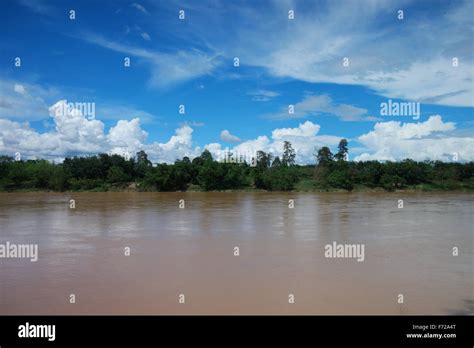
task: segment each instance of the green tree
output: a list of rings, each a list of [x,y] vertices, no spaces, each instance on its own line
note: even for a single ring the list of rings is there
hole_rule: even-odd
[[[279,167],[281,166],[281,162],[279,157],[277,155],[273,161],[271,166],[274,167]]]
[[[380,181],[383,188],[389,191],[392,191],[396,189],[400,189],[403,188],[406,183],[405,179],[397,175],[385,174],[383,174]]]
[[[267,170],[263,175],[263,188],[267,190],[274,191],[289,191],[294,189],[294,184],[298,181],[298,177],[296,173],[292,167],[287,167],[283,166],[278,168],[277,167]]]
[[[334,156],[337,161],[343,161],[347,159],[348,149],[348,143],[346,139],[341,139],[338,146],[338,151],[335,156]]]
[[[55,191],[63,191],[67,189],[68,189],[68,179],[64,171],[64,169],[62,165],[55,165],[57,166],[53,166],[53,171],[49,180],[49,188]]]
[[[8,179],[12,184],[13,189],[14,188],[21,188],[27,186],[28,182],[31,180],[30,173],[29,173],[25,170],[26,166],[24,162],[22,161],[14,161],[9,165]]]
[[[107,181],[111,183],[119,183],[128,182],[130,179],[123,169],[119,166],[113,165],[115,166],[111,166],[108,170],[107,177]]]
[[[289,166],[294,165],[295,161],[295,157],[296,155],[294,150],[292,147],[291,143],[288,141],[284,141],[283,147],[283,151],[282,164],[285,166]]]
[[[317,162],[319,166],[326,166],[332,162],[333,161],[333,157],[332,153],[328,147],[322,147],[317,151],[316,158]]]
[[[328,181],[329,186],[336,188],[339,188],[347,190],[352,190],[354,186],[347,172],[340,170],[336,170],[329,174],[329,175],[327,179]]]
[[[205,162],[209,162],[213,161],[213,159],[212,155],[209,150],[208,151],[207,149],[202,152],[201,156],[200,156],[204,163]]]
[[[198,173],[197,180],[199,185],[206,191],[211,190],[219,189],[219,181],[223,178],[224,174],[222,171],[222,167],[217,162],[213,161],[206,161],[200,168]]]
[[[148,156],[145,151],[142,150],[136,153],[136,155],[135,170],[137,174],[137,176],[141,178],[145,176],[146,172],[152,167],[152,164],[150,160],[149,162]]]
[[[136,161],[137,165],[142,165],[151,166],[152,164],[150,160],[149,162],[148,156],[145,151],[142,150],[136,153],[137,160]]]
[[[256,153],[257,159],[257,168],[261,169],[265,169],[270,167],[272,159],[272,155],[270,153],[266,153],[263,151],[257,151],[257,155]]]

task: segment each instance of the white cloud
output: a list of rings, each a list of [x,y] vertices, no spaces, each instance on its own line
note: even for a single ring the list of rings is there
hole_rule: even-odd
[[[453,154],[457,153],[460,161],[474,161],[474,155],[471,150],[474,146],[474,135],[455,135],[456,128],[454,122],[443,122],[441,116],[435,115],[424,122],[403,124],[395,121],[375,123],[373,131],[360,136],[356,139],[363,147],[351,146],[349,150],[350,154],[360,154],[353,159],[358,161],[365,160],[401,160],[408,158],[420,161],[427,159],[435,160],[452,161]],[[307,121],[294,128],[279,128],[273,130],[271,138],[263,135],[251,140],[245,141],[232,148],[224,148],[219,144],[214,143],[206,146],[216,158],[225,158],[228,151],[238,156],[242,155],[247,158],[254,156],[257,151],[261,150],[271,153],[275,156],[282,156],[283,141],[290,141],[297,154],[296,159],[297,163],[314,163],[314,156],[315,150],[324,146],[328,146],[334,150],[343,136],[325,135],[319,135],[320,125]]]
[[[314,155],[315,149],[325,146],[336,146],[342,137],[329,135],[319,135],[320,125],[307,121],[294,128],[277,128],[272,131],[271,139],[264,135],[252,140],[245,141],[231,149],[226,148],[224,149],[219,145],[214,144],[209,149],[214,156],[218,158],[225,158],[226,153],[230,150],[233,154],[238,156],[243,155],[246,159],[255,156],[256,152],[260,150],[271,153],[275,156],[282,156],[283,145],[284,141],[290,141],[296,153],[296,161],[299,163],[314,163]]]
[[[56,88],[44,87],[38,84],[30,83],[19,83],[12,80],[0,79],[0,118],[11,119],[26,120],[33,121],[43,119],[48,116],[48,102],[51,98],[59,97],[59,92]]]
[[[384,95],[402,99],[412,100],[424,103],[457,106],[474,106],[473,97],[474,91],[472,87],[472,73],[474,69],[472,62],[464,61],[457,67],[452,66],[452,58],[448,57],[434,57],[427,61],[423,61],[415,62],[405,69],[397,71],[383,72],[373,72],[368,74],[364,79],[364,83],[375,90]]]
[[[36,13],[38,13],[44,15],[52,15],[53,13],[53,8],[48,4],[47,6],[47,1],[41,0],[37,0],[33,1],[29,0],[19,0],[18,3],[26,7],[30,10]]]
[[[458,2],[443,16],[433,16],[412,20],[408,18],[394,26],[377,27],[379,18],[394,17],[401,3],[387,1],[383,8],[375,8],[367,1],[363,3],[346,1],[343,5],[336,3],[328,5],[317,18],[300,13],[291,30],[280,31],[278,41],[267,40],[266,48],[249,57],[254,65],[262,66],[275,76],[288,77],[310,82],[329,82],[341,84],[353,84],[366,86],[383,96],[450,106],[474,106],[472,75],[474,69],[473,54],[464,48],[470,45],[472,32],[472,19],[459,15],[461,7],[467,14],[474,11],[472,1]],[[262,31],[262,35],[250,36],[259,42],[267,33]],[[459,67],[453,67],[452,57],[459,57]],[[344,67],[341,61],[345,57],[349,58],[349,67]],[[411,44],[407,44],[406,38],[410,38]]]
[[[267,90],[259,89],[261,90],[252,91],[247,93],[247,94],[252,96],[252,100],[254,101],[265,102],[269,101],[274,98],[280,95],[280,93],[268,90]]]
[[[214,53],[208,54],[198,49],[186,50],[180,50],[173,53],[163,53],[125,45],[109,40],[99,35],[89,34],[84,35],[82,38],[89,42],[114,51],[141,58],[151,64],[151,76],[149,80],[150,85],[161,88],[166,87],[209,74],[220,64],[219,59],[219,55]]]
[[[104,144],[104,124],[97,120],[90,120],[86,117],[77,109],[68,109],[67,104],[65,100],[59,101],[49,108],[50,116],[53,117],[55,125],[55,133],[52,135],[70,151],[84,151],[80,149],[88,149],[87,152],[92,152],[96,149],[100,149]]]
[[[200,147],[193,147],[192,134],[194,130],[190,127],[185,125],[175,130],[175,135],[173,135],[167,143],[158,143],[156,142],[149,145],[146,145],[142,148],[148,153],[151,160],[157,162],[164,162],[171,163],[178,159],[186,156],[192,158],[201,154]]]
[[[150,85],[158,87],[165,87],[170,85],[179,83],[209,74],[220,64],[216,56],[208,55],[203,52],[195,50],[196,51],[179,51],[174,54],[156,54],[153,60],[151,61],[153,65],[152,70],[152,75],[150,81]]]
[[[24,95],[26,92],[26,90],[24,86],[20,84],[15,84],[14,87],[14,91],[22,95]]]
[[[52,102],[66,99],[64,95],[71,95],[72,93],[61,92],[59,88],[55,87],[46,87],[39,84],[13,81],[0,79],[0,118],[23,121],[34,121],[43,120],[48,117],[50,113],[48,109]],[[68,101],[81,103],[84,102],[95,103],[96,111],[97,116],[101,119],[108,120],[128,119],[139,118],[142,123],[151,123],[159,117],[136,107],[124,105],[122,101],[120,104],[113,101],[98,101],[93,99],[79,100],[71,97]]]
[[[236,136],[231,134],[228,130],[222,130],[220,134],[220,139],[226,142],[240,142],[241,140],[240,138]]]
[[[320,131],[320,126],[309,121],[304,122],[306,123],[300,124],[298,128],[287,128],[275,129],[272,133],[272,139],[281,139],[288,136],[311,136],[316,134]]]
[[[322,114],[332,114],[344,121],[373,121],[373,117],[367,116],[367,109],[361,108],[348,104],[336,104],[328,95],[306,95],[301,101],[293,105],[294,107],[294,113],[290,114],[287,106],[276,113],[265,115],[264,118],[275,119],[279,119],[302,118],[310,116],[316,116]]]
[[[143,39],[147,41],[151,41],[151,39],[150,35],[146,32],[143,32],[140,34]]]
[[[186,121],[184,122],[180,122],[180,125],[181,127],[185,125],[192,127],[201,127],[205,126],[205,124],[204,122],[192,121]]]
[[[273,77],[298,80],[315,83],[334,83],[366,86],[384,97],[452,106],[474,106],[473,87],[474,56],[472,52],[472,37],[474,1],[457,1],[438,7],[427,16],[423,15],[428,9],[429,3],[420,4],[409,0],[383,1],[363,0],[353,1],[341,1],[295,2],[281,1],[269,2],[265,9],[265,19],[261,20],[262,12],[258,6],[212,6],[199,8],[201,21],[192,27],[193,34],[219,50],[227,59],[231,59],[238,51],[241,64],[262,68]],[[296,10],[295,20],[289,21],[284,17],[290,7]],[[231,14],[238,26],[221,24]],[[396,12],[400,9],[405,10],[405,18],[398,21]],[[349,58],[349,66],[343,66],[343,57]],[[459,66],[453,67],[453,57],[458,58]],[[222,31],[210,30],[219,23]]]
[[[95,119],[91,120],[86,117],[77,109],[67,109],[65,100],[60,100],[48,109],[54,123],[54,129],[44,133],[40,133],[29,127],[28,123],[20,123],[0,118],[0,153],[12,155],[16,152],[20,152],[23,158],[42,158],[60,160],[67,156],[76,155],[92,155],[109,152],[116,153],[128,152],[133,154],[142,149],[150,153],[150,159],[156,162],[171,162],[186,155],[193,157],[198,154],[199,148],[192,148],[192,129],[186,125],[177,129],[175,134],[167,143],[159,143],[145,144],[148,134],[140,127],[140,120],[136,118],[129,121],[125,120],[119,120],[116,125],[110,128],[108,135],[104,131],[104,124],[100,121]]]
[[[454,122],[443,122],[441,116],[437,115],[433,115],[423,122],[402,124],[402,122],[393,121],[376,123],[373,130],[368,133],[358,137],[358,141],[365,147],[364,152],[355,158],[355,160],[363,161],[368,160],[389,160],[394,161],[408,158],[420,161],[427,159],[433,160],[452,161],[455,152],[458,154],[459,161],[470,161],[474,160],[474,154],[471,152],[474,147],[474,136],[456,136],[453,131],[456,129]]]
[[[170,163],[185,156],[192,158],[201,154],[202,149],[194,144],[192,136],[194,130],[185,123],[175,130],[175,134],[166,142],[146,143],[148,133],[142,129],[138,118],[130,120],[120,120],[106,133],[102,122],[96,119],[89,120],[79,110],[65,108],[65,101],[61,100],[49,108],[55,128],[42,134],[29,127],[28,123],[23,123],[0,119],[0,154],[12,155],[17,151],[21,153],[23,158],[42,158],[60,160],[67,156],[78,155],[88,155],[108,152],[119,153],[129,152],[133,154],[140,150],[145,150],[153,162],[165,162]],[[360,153],[354,160],[401,160],[407,158],[421,161],[426,159],[451,161],[453,153],[457,153],[460,161],[474,161],[474,155],[471,150],[474,146],[474,135],[456,133],[456,125],[452,122],[443,122],[441,116],[435,115],[423,122],[413,123],[405,123],[393,121],[376,123],[373,130],[356,138],[362,147],[352,147],[353,153]],[[293,128],[278,128],[273,130],[269,139],[265,134],[243,142],[230,149],[224,148],[218,143],[207,144],[204,148],[209,149],[215,158],[222,159],[229,150],[236,155],[251,158],[259,150],[271,153],[275,156],[282,156],[283,141],[290,141],[296,152],[296,162],[301,163],[314,163],[314,150],[326,145],[334,149],[342,137],[333,135],[320,135],[320,125],[307,121]]]
[[[100,102],[96,104],[96,113],[100,119],[109,120],[115,120],[124,119],[131,120],[135,118],[139,118],[142,124],[152,123],[159,117],[146,111],[136,108],[132,106],[118,105],[114,103],[106,102]]]
[[[148,135],[148,133],[144,131],[140,128],[140,120],[136,118],[130,121],[123,120],[117,121],[117,125],[111,128],[107,137],[109,144],[114,147],[126,148],[130,152],[134,153],[140,150]]]
[[[371,0],[349,1],[322,1],[315,3],[281,1],[269,2],[265,9],[265,20],[261,20],[261,7],[248,5],[240,6],[215,2],[208,4],[186,4],[190,10],[199,13],[188,26],[177,32],[171,22],[167,34],[172,38],[178,37],[183,48],[174,52],[157,52],[114,42],[96,35],[82,35],[85,40],[103,47],[144,59],[151,64],[151,76],[148,82],[157,87],[165,87],[212,73],[219,67],[230,63],[237,51],[242,65],[260,68],[254,71],[260,79],[263,70],[273,77],[317,83],[329,83],[364,86],[385,97],[450,106],[474,106],[472,75],[474,68],[474,57],[472,53],[472,35],[474,3],[469,0],[445,4],[445,9],[438,8],[427,16],[409,0],[375,1]],[[345,114],[346,120],[358,119],[361,109],[343,109],[344,103],[337,112]],[[275,97],[274,92],[262,90],[253,97],[256,101],[267,101]],[[296,10],[296,19],[290,22],[284,16],[290,7]],[[225,70],[225,78],[241,77],[244,73]],[[401,21],[396,18],[399,8],[405,9],[405,19]],[[233,25],[226,20],[231,15],[239,25]],[[342,63],[346,56],[349,60],[349,66],[345,67]],[[458,66],[453,68],[453,56],[458,59]],[[134,7],[138,9],[141,5],[134,3]]]
[[[150,14],[149,13],[145,8],[145,7],[140,4],[136,3],[133,3],[129,6],[133,7],[139,11],[146,14]]]

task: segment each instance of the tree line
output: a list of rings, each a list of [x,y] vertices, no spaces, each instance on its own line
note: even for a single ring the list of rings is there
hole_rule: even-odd
[[[120,190],[131,188],[141,191],[201,191],[224,190],[314,191],[383,189],[389,191],[402,189],[439,190],[474,190],[474,162],[464,163],[433,161],[418,162],[408,159],[399,162],[359,161],[348,161],[348,144],[346,139],[342,139],[335,154],[327,147],[318,148],[314,153],[315,165],[295,165],[296,154],[290,142],[284,142],[282,158],[259,150],[251,163],[216,162],[208,150],[204,150],[201,155],[192,159],[184,157],[173,164],[161,164],[153,165],[144,151],[139,151],[136,156],[127,159],[119,155],[102,154],[86,157],[68,157],[61,163],[56,164],[45,160],[24,160],[17,161],[7,156],[0,156],[0,191],[35,190],[70,191],[97,191]]]

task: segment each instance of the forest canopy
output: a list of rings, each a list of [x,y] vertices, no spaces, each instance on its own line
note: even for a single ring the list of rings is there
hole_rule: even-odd
[[[172,164],[152,164],[144,151],[138,152],[135,157],[125,158],[119,155],[100,154],[95,156],[66,158],[62,163],[55,164],[45,160],[19,160],[6,156],[0,156],[0,191],[37,190],[68,191],[102,191],[131,189],[141,191],[188,191],[238,190],[301,191],[368,190],[377,189],[390,191],[407,189],[428,190],[474,190],[474,162],[467,163],[432,161],[417,162],[409,159],[398,162],[384,162],[374,161],[356,162],[347,160],[348,147],[347,140],[342,139],[335,154],[327,147],[316,149],[314,153],[315,163],[311,165],[295,165],[296,154],[290,142],[284,141],[282,158],[275,157],[270,153],[259,151],[251,162],[234,163],[227,161],[216,161],[208,150],[192,160],[187,157],[177,160]]]

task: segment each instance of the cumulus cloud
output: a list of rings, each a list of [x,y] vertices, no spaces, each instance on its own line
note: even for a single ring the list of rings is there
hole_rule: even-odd
[[[381,122],[376,123],[373,130],[354,139],[353,144],[350,148],[350,157],[357,161],[376,160],[389,160],[396,161],[408,158],[420,161],[428,159],[433,160],[451,161],[455,152],[460,161],[474,161],[474,155],[470,149],[474,148],[474,135],[462,135],[456,134],[456,127],[454,122],[443,122],[441,116],[434,115],[424,122],[412,123],[404,123],[395,121]],[[290,141],[297,155],[295,160],[299,163],[314,163],[314,154],[316,149],[327,146],[335,150],[338,143],[345,136],[326,135],[320,134],[320,125],[307,121],[294,128],[278,128],[273,130],[270,138],[264,135],[251,140],[247,140],[232,148],[223,148],[221,144],[214,143],[206,146],[215,158],[224,159],[229,151],[238,157],[242,155],[246,158],[250,158],[260,150],[271,153],[275,156],[282,156],[283,141]]]
[[[104,124],[100,121],[94,119],[90,120],[82,114],[80,110],[72,108],[68,108],[67,104],[65,100],[61,100],[49,108],[50,115],[53,119],[55,124],[55,132],[49,135],[59,143],[61,148],[67,152],[78,153],[91,153],[103,148],[105,143],[104,128]]]
[[[20,123],[0,118],[0,153],[12,155],[16,152],[20,152],[23,158],[43,158],[53,160],[61,160],[67,156],[80,155],[94,155],[100,153],[134,153],[142,149],[148,152],[152,160],[156,162],[172,162],[176,159],[186,155],[194,157],[200,149],[192,147],[192,128],[186,125],[176,129],[176,134],[172,136],[168,142],[145,144],[148,134],[141,127],[139,118],[128,120],[119,120],[106,134],[104,130],[104,123],[99,120],[87,118],[79,109],[69,108],[65,100],[60,100],[49,108],[49,112],[54,124],[54,130],[44,133],[40,133],[31,128],[28,123]]]
[[[55,125],[54,131],[43,133],[39,133],[29,127],[28,123],[21,123],[3,119],[0,119],[0,153],[12,154],[16,152],[20,152],[23,158],[33,158],[62,159],[65,155],[86,154],[94,154],[103,151],[106,147],[106,140],[104,136],[104,126],[102,122],[95,120],[89,120],[83,116],[76,110],[70,110],[66,108],[62,108],[64,101],[59,101],[50,108],[51,115],[53,118]],[[63,112],[57,112],[60,108]]]
[[[228,130],[222,130],[220,134],[220,139],[226,142],[240,142],[241,140],[240,138],[236,136],[231,134]]]
[[[141,150],[146,151],[153,162],[165,162],[170,163],[185,156],[192,158],[201,155],[202,149],[193,142],[193,130],[187,123],[178,127],[168,141],[147,143],[148,133],[141,128],[139,117],[129,120],[120,120],[106,133],[103,122],[96,119],[89,119],[77,109],[67,108],[63,99],[48,108],[55,127],[48,132],[40,133],[30,127],[28,123],[22,123],[0,118],[0,153],[10,155],[20,151],[22,158],[43,158],[53,160],[61,160],[67,156],[94,155],[100,153],[128,153],[133,154]],[[434,115],[425,121],[416,123],[411,122],[405,123],[393,121],[375,123],[373,130],[360,136],[356,140],[360,145],[351,147],[353,153],[360,153],[354,160],[401,160],[407,158],[421,161],[426,159],[450,161],[455,152],[460,161],[474,161],[474,155],[471,150],[474,146],[474,135],[457,133],[456,123],[443,121],[440,115]],[[224,148],[220,143],[212,143],[204,146],[217,159],[224,159],[229,151],[239,157],[250,159],[260,150],[271,153],[275,156],[282,156],[283,142],[290,141],[296,153],[296,162],[301,163],[314,163],[314,151],[324,145],[335,149],[342,136],[320,134],[321,126],[310,121],[306,121],[295,127],[273,129],[270,137],[263,135],[242,142],[231,148]]]
[[[300,124],[298,128],[287,128],[275,129],[272,133],[272,139],[282,139],[288,136],[311,136],[316,134],[320,131],[320,126],[311,122],[307,121],[304,124]]]
[[[394,161],[409,158],[420,161],[428,159],[433,160],[451,161],[456,152],[460,161],[470,161],[474,160],[474,154],[471,152],[474,147],[474,136],[456,136],[454,132],[456,128],[454,122],[443,122],[440,115],[432,115],[425,122],[411,123],[405,123],[394,121],[376,123],[373,130],[358,137],[358,141],[365,147],[362,151],[363,153],[356,157],[355,160],[363,161],[368,160],[389,160]]]
[[[150,156],[151,161],[171,163],[178,159],[186,156],[192,158],[193,158],[201,154],[201,149],[197,146],[194,148],[192,138],[193,129],[186,124],[175,130],[175,135],[173,135],[167,143],[158,143],[156,142],[149,145],[145,145],[143,148]]]
[[[242,156],[248,159],[254,157],[257,151],[263,151],[271,153],[275,156],[282,156],[283,150],[283,145],[284,141],[290,141],[296,153],[296,161],[299,163],[314,163],[314,153],[315,149],[325,146],[336,146],[342,137],[330,135],[319,135],[320,125],[307,121],[294,128],[278,128],[273,130],[270,138],[265,135],[258,136],[257,138],[245,141],[238,145],[232,148],[223,148],[220,144],[212,143],[205,147],[212,153],[215,158],[224,159],[229,151],[238,157]]]
[[[116,125],[109,130],[109,134],[107,136],[108,143],[112,146],[116,148],[125,148],[129,151],[133,153],[139,151],[142,147],[148,135],[148,133],[141,129],[140,124],[140,120],[137,118],[129,121],[123,120],[118,121]]]

